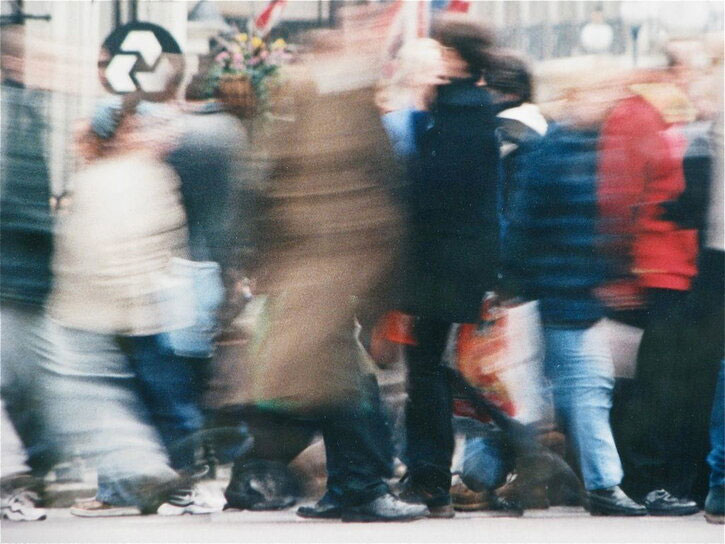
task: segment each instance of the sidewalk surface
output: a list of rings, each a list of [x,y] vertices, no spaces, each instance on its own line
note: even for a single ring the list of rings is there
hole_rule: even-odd
[[[362,523],[350,524],[337,521],[312,521],[296,517],[293,510],[274,512],[227,511],[209,515],[174,517],[155,516],[96,519],[76,519],[66,510],[53,510],[46,521],[30,523],[1,522],[2,542],[305,542],[435,542],[567,542],[588,543],[611,542],[645,543],[693,542],[722,543],[724,538],[723,527],[706,523],[702,514],[681,518],[614,518],[592,517],[580,509],[558,508],[542,511],[528,511],[523,518],[502,518],[483,513],[458,514],[453,520],[423,520],[405,523]]]

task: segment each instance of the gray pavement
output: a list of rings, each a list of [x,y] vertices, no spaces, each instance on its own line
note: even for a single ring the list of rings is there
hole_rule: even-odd
[[[297,518],[293,510],[278,512],[229,511],[199,516],[168,517],[156,516],[95,519],[81,519],[73,517],[68,510],[54,509],[46,521],[30,523],[2,521],[2,542],[313,542],[578,542],[596,543],[601,542],[694,542],[721,543],[725,541],[725,528],[705,523],[702,514],[681,518],[610,518],[592,517],[580,509],[563,507],[540,511],[528,511],[523,518],[503,518],[484,513],[458,514],[454,520],[423,520],[406,523],[368,523],[350,524],[337,521],[314,521]]]

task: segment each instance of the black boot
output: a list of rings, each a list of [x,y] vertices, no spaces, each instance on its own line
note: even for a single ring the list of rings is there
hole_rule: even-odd
[[[441,489],[429,490],[413,483],[410,473],[406,473],[400,481],[398,495],[401,500],[407,503],[427,506],[429,518],[453,518],[455,514],[450,494],[450,489]]]

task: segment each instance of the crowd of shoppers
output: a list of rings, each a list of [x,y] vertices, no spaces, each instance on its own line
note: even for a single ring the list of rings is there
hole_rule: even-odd
[[[481,323],[483,303],[493,291],[513,305],[535,301],[542,326],[542,361],[546,386],[532,380],[531,387],[551,396],[557,429],[566,437],[572,467],[583,483],[581,502],[594,515],[689,515],[703,507],[710,522],[723,520],[722,105],[702,114],[685,85],[692,77],[674,57],[670,69],[562,88],[554,110],[537,108],[534,73],[524,58],[499,48],[493,31],[467,18],[447,16],[433,22],[431,37],[402,48],[395,80],[379,85],[381,56],[365,25],[316,34],[290,67],[265,116],[241,122],[222,94],[208,101],[199,92],[211,74],[203,65],[179,104],[182,63],[174,60],[163,92],[103,99],[76,134],[77,165],[69,208],[53,214],[44,142],[46,93],[24,87],[22,28],[3,28],[2,69],[2,399],[27,455],[28,473],[2,476],[2,516],[16,520],[43,520],[43,480],[58,462],[77,454],[96,463],[98,494],[70,510],[79,517],[139,514],[204,514],[215,510],[195,494],[194,485],[211,468],[202,454],[210,444],[214,419],[203,402],[220,332],[242,312],[252,283],[259,315],[242,355],[248,365],[240,419],[235,423],[232,479],[225,494],[229,508],[254,508],[257,489],[244,480],[265,460],[259,444],[250,450],[243,419],[254,429],[274,425],[323,433],[328,487],[319,502],[298,508],[300,517],[362,521],[394,521],[455,516],[451,492],[455,445],[451,343],[457,324]],[[473,491],[496,495],[526,444],[536,444],[535,430],[504,415],[483,393],[479,401],[492,415],[491,431],[465,440],[461,478]],[[395,441],[363,330],[393,312],[410,316],[402,359],[408,372],[400,482],[394,486]],[[603,318],[622,319],[644,328],[634,382],[627,396],[616,397],[613,357]],[[689,149],[685,135],[698,116],[700,123]],[[521,506],[500,500],[495,507],[519,513]]]

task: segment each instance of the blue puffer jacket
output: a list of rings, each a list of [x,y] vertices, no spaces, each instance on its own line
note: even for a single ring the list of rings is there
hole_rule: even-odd
[[[596,195],[596,178],[598,133],[591,131],[582,131],[559,125],[553,125],[543,140],[522,154],[520,184],[511,201],[509,230],[504,242],[504,255],[506,275],[525,297],[539,300],[542,321],[548,325],[585,326],[603,317],[603,309],[593,292],[604,281],[605,269],[599,251],[598,215]]]
[[[45,138],[46,122],[43,109],[47,102],[47,95],[41,91],[29,90],[16,83],[4,80],[0,92],[2,133],[0,139],[0,236],[2,247],[0,254],[0,297],[4,300],[40,305],[44,303],[51,287],[52,221],[50,206],[49,174],[45,158]]]

